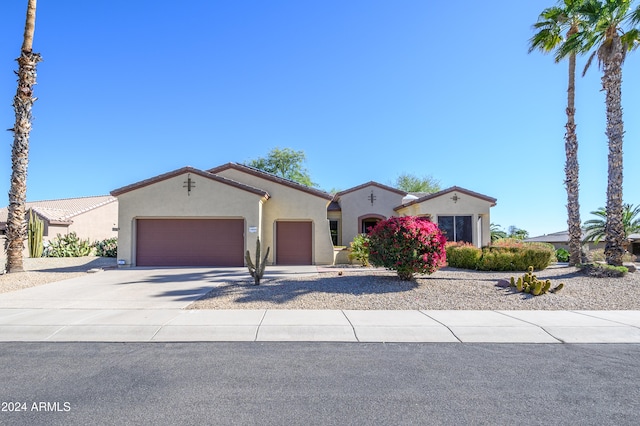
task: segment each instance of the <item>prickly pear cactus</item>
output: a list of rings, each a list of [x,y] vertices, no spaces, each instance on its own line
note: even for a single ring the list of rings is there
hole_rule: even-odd
[[[529,266],[528,270],[522,277],[518,277],[516,281],[515,277],[511,277],[510,282],[511,287],[515,287],[518,292],[523,292],[534,296],[538,296],[547,293],[555,293],[559,291],[564,287],[564,283],[561,283],[554,288],[551,288],[551,281],[547,279],[543,281],[538,280],[537,276],[533,274],[533,267]]]

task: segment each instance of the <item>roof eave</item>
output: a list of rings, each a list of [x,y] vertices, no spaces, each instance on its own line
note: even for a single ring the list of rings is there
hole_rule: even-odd
[[[333,195],[327,193],[301,184],[252,167],[236,163],[230,162],[214,168],[207,170],[207,172],[218,176],[218,173],[231,169],[237,170],[251,175],[302,191],[330,201],[333,200]]]
[[[438,197],[446,194],[452,192],[460,192],[467,195],[472,196],[476,198],[481,199],[490,203],[490,207],[494,207],[497,203],[497,199],[457,186],[455,186],[433,193],[427,195],[396,207],[392,210],[398,211],[408,207],[415,204],[421,203],[430,199]]]
[[[111,195],[115,197],[171,178],[187,173],[195,174],[211,180],[226,184],[261,196],[265,201],[270,198],[268,192],[224,177],[188,166],[169,172],[120,188],[111,191]]]

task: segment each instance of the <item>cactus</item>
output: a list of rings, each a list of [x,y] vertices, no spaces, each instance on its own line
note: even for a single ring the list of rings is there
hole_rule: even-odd
[[[553,289],[550,290],[551,293],[555,293],[559,291],[564,287],[564,283],[561,283]]]
[[[533,267],[529,266],[528,270],[522,277],[518,277],[517,280],[513,277],[511,277],[510,282],[512,287],[515,287],[518,292],[522,292],[536,296],[544,294],[548,292],[551,293],[555,293],[559,291],[565,286],[562,282],[554,288],[551,288],[551,280],[548,279],[543,281],[538,280],[537,276],[533,274]]]
[[[266,265],[266,261],[269,254],[270,248],[267,248],[265,256],[261,260],[261,250],[259,237],[256,242],[256,259],[255,266],[253,262],[252,262],[249,250],[247,250],[245,258],[249,272],[254,279],[255,285],[259,285],[261,279],[264,273]]]
[[[31,258],[37,258],[42,257],[43,251],[43,245],[44,223],[33,211],[32,209],[29,210],[28,233],[28,243],[29,253]]]

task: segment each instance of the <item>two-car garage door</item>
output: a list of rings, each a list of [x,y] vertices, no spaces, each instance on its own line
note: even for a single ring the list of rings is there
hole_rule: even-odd
[[[244,266],[244,219],[138,219],[136,229],[136,266]],[[278,221],[276,225],[276,263],[282,265],[312,265],[312,222]]]
[[[136,233],[136,266],[244,266],[244,219],[138,219]]]

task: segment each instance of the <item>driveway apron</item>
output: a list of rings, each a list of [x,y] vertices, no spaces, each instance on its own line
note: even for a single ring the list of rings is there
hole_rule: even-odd
[[[126,269],[108,270],[96,273],[88,273],[84,276],[33,287],[17,291],[0,294],[0,308],[65,309],[182,309],[208,292],[219,282],[224,281],[248,280],[248,271],[244,268],[134,268]]]

